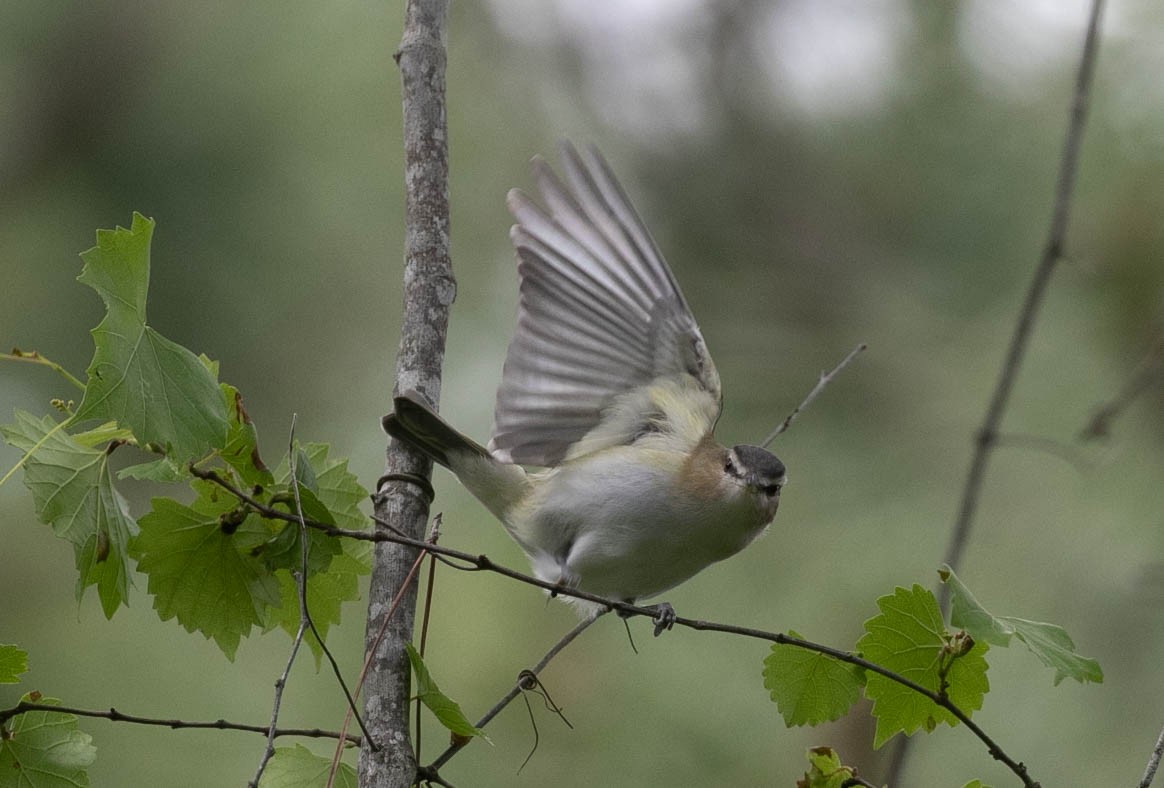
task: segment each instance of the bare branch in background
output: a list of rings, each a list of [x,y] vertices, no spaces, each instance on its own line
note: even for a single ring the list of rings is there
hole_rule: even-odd
[[[1080,150],[1094,76],[1104,0],[1093,0],[1074,88],[1067,130],[1054,195],[1054,207],[1046,245],[1022,304],[1002,368],[983,421],[976,438],[974,453],[964,486],[959,510],[943,562],[957,571],[971,531],[990,458],[999,438],[999,429],[1011,396],[1052,273],[1063,258],[1071,199],[1076,178]],[[890,784],[897,784],[909,749],[909,739],[902,739],[893,752],[885,779]],[[950,589],[944,583],[939,590],[939,603],[944,612],[948,607]]]

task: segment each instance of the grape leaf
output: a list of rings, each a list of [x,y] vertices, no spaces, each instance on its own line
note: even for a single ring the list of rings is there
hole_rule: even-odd
[[[252,626],[264,624],[268,606],[280,604],[278,581],[251,553],[250,547],[271,537],[269,527],[256,515],[244,515],[237,510],[234,498],[199,480],[192,485],[201,493],[190,508],[165,497],[152,499],[152,510],[140,519],[141,535],[133,542],[139,570],[148,575],[148,592],[154,596],[154,607],[163,621],[175,617],[189,632],[199,631],[208,638],[212,638],[232,661],[241,637],[249,634]]]
[[[344,540],[341,552],[333,557],[326,571],[309,575],[307,586],[307,599],[309,612],[321,637],[325,640],[331,625],[340,623],[342,602],[359,599],[359,576],[371,573],[371,543]],[[288,569],[276,572],[282,600],[281,606],[270,608],[265,631],[280,627],[293,637],[297,633],[299,622],[298,590]],[[308,632],[304,640],[312,650],[318,671],[323,649],[312,633]]]
[[[77,716],[60,712],[28,711],[15,716],[9,721],[6,734],[0,741],[0,788],[73,788],[90,785],[86,769],[96,760],[96,750],[89,735],[76,728]],[[22,701],[57,705],[60,701],[33,693],[24,694]]]
[[[1055,669],[1054,685],[1058,685],[1064,678],[1073,678],[1082,683],[1087,682],[1103,683],[1103,672],[1096,660],[1079,655],[1072,640],[1064,629],[1056,625],[1007,616],[994,616],[983,607],[949,567],[944,565],[939,572],[942,581],[949,585],[951,592],[951,624],[966,630],[971,636],[1001,646],[1009,646],[1012,636],[1016,637],[1047,666]]]
[[[787,726],[815,725],[836,719],[845,714],[858,699],[864,682],[863,671],[859,668],[837,660],[826,655],[789,645],[773,644],[770,654],[765,658],[763,674],[764,684],[783,717]],[[802,638],[799,634],[790,631],[791,637]]]
[[[162,457],[152,461],[125,467],[117,473],[119,479],[131,478],[136,480],[162,482],[169,483],[183,480],[187,478],[185,471],[177,466],[170,457]]]
[[[359,599],[359,577],[371,571],[371,549],[367,543],[334,538],[312,528],[309,532],[309,573],[307,585],[308,608],[321,637],[325,639],[330,626],[340,622],[342,602]],[[329,447],[325,444],[312,443],[296,449],[296,465],[300,497],[305,517],[352,530],[365,530],[369,519],[357,508],[369,495],[347,469],[347,462],[328,459]],[[292,525],[264,546],[262,550],[272,552],[265,560],[276,569],[283,601],[281,607],[270,609],[266,630],[281,627],[292,636],[298,631],[299,609],[297,588],[289,570],[298,568],[301,563],[298,526]],[[290,463],[285,457],[273,475],[278,485],[290,485]],[[319,642],[310,634],[305,640],[315,655],[317,667],[323,652]],[[281,494],[282,506],[293,514],[295,509],[290,494]]]
[[[318,756],[302,745],[297,744],[292,747],[276,749],[259,782],[260,788],[323,788],[327,783],[327,778],[331,768],[332,759]],[[337,788],[357,788],[357,776],[355,770],[346,763],[340,762],[334,780],[331,784]]]
[[[0,428],[6,442],[30,454],[24,462],[24,482],[32,494],[38,520],[52,526],[55,534],[73,543],[78,574],[76,593],[79,602],[87,586],[96,585],[104,614],[110,619],[121,604],[126,603],[131,582],[127,545],[137,529],[125,501],[113,486],[106,449],[83,445],[95,440],[92,432],[73,437],[68,434],[49,416],[38,419],[23,411],[16,411],[14,423]],[[117,433],[104,427],[98,429],[101,436]]]
[[[368,517],[360,511],[359,505],[369,499],[369,494],[359,483],[355,475],[348,471],[348,460],[334,460],[329,458],[329,445],[321,443],[307,443],[300,448],[300,456],[306,458],[307,462],[297,461],[301,482],[312,491],[331,514],[336,525],[347,530],[362,530],[368,527]],[[276,480],[283,483],[289,482],[290,473],[288,459],[284,458],[275,473]]]
[[[803,779],[797,781],[796,788],[840,788],[855,776],[855,769],[843,765],[839,756],[831,747],[813,747],[807,751],[807,757],[810,763],[810,770],[806,772]]]
[[[941,670],[946,669],[947,694],[950,700],[968,715],[981,707],[983,696],[990,689],[986,674],[988,666],[984,658],[988,645],[979,641],[965,653],[951,647],[953,639],[946,631],[936,600],[931,592],[916,584],[911,589],[897,588],[894,594],[882,597],[877,601],[881,614],[865,622],[866,633],[856,645],[865,658],[900,675],[933,692],[939,692],[942,684]],[[873,713],[877,720],[874,747],[878,748],[900,731],[910,735],[923,726],[930,732],[942,721],[955,726],[958,720],[948,711],[914,690],[873,672],[868,671],[865,694],[874,704]]]
[[[472,725],[462,711],[457,703],[442,693],[424,663],[418,651],[410,644],[406,644],[407,653],[412,666],[416,697],[424,704],[451,733],[462,736],[480,736],[488,740],[483,730]]]
[[[27,652],[14,645],[0,645],[0,684],[11,684],[18,683],[20,675],[28,670]]]
[[[243,404],[242,397],[237,388],[223,382],[220,386],[229,418],[229,429],[226,442],[220,453],[224,461],[232,467],[246,486],[270,486],[274,480],[272,474],[259,455],[257,441],[257,432]]]
[[[91,418],[110,419],[131,430],[139,442],[160,444],[177,463],[203,456],[212,449],[223,447],[229,429],[222,395],[213,375],[192,352],[160,335],[146,323],[146,305],[150,266],[150,245],[154,222],[135,212],[130,229],[98,230],[96,246],[81,254],[85,265],[78,280],[92,287],[104,301],[108,312],[99,325],[91,331],[96,349],[89,367],[85,393],[75,416],[79,422]]]

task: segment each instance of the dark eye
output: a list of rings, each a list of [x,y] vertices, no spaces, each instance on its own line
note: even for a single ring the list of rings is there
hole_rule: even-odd
[[[780,491],[780,486],[775,484],[764,486],[763,490],[768,497],[776,496]]]
[[[734,465],[730,457],[725,460],[724,468],[725,472],[730,473],[734,473]]]

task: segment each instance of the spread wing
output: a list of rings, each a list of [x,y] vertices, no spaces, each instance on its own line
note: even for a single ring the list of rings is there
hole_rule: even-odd
[[[601,155],[591,148],[582,155],[566,143],[562,148],[565,184],[540,157],[533,160],[533,171],[545,210],[516,189],[510,192],[507,203],[517,222],[510,234],[518,256],[520,296],[517,330],[508,352],[496,405],[494,431],[489,448],[499,458],[523,464],[553,466],[564,460],[571,446],[601,423],[614,401],[661,378],[705,395],[697,398],[710,428],[718,415],[721,397],[719,378],[696,323],[670,269]],[[603,446],[634,440],[632,424],[620,435],[604,429]]]

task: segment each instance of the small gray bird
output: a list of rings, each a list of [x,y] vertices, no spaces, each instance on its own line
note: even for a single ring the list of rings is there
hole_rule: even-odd
[[[509,348],[495,410],[495,427],[487,449],[453,429],[415,392],[402,392],[383,424],[387,432],[450,470],[497,517],[531,560],[534,573],[545,581],[628,602],[657,596],[750,544],[774,518],[786,478],[785,465],[765,449],[745,444],[726,449],[712,435],[723,404],[719,377],[698,327],[668,265],[601,155],[593,148],[581,154],[567,144],[562,149],[565,183],[540,156],[532,164],[545,210],[515,189],[506,201],[517,222],[510,234],[517,252],[520,295],[517,330]],[[660,604],[656,633],[675,619],[673,609]]]

